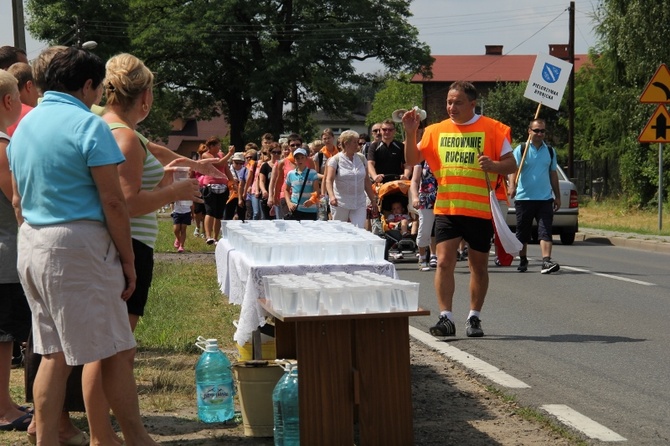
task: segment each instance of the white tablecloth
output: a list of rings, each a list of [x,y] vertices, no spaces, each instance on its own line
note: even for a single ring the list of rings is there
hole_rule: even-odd
[[[242,306],[241,311],[234,339],[240,346],[251,340],[252,333],[257,327],[265,324],[265,312],[257,302],[258,298],[264,298],[263,276],[285,274],[304,274],[310,272],[327,273],[337,271],[352,273],[358,270],[366,270],[391,277],[397,278],[395,267],[392,263],[386,261],[363,264],[344,264],[298,265],[256,266],[249,258],[233,248],[227,240],[223,239],[218,242],[215,252],[218,279],[222,293],[228,296],[229,302]]]

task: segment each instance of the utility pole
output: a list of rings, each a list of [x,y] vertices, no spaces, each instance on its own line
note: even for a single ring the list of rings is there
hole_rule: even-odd
[[[575,79],[575,50],[575,2],[571,0],[569,8],[569,28],[568,61],[573,65],[569,79],[568,90],[568,176],[570,179],[574,178],[574,123],[575,105],[574,101]]]
[[[23,50],[26,51],[25,27],[24,20],[23,4],[23,0],[12,0],[13,28],[14,46]]]

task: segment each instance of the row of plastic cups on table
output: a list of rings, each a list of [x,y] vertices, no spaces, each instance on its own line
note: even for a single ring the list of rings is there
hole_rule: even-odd
[[[350,274],[343,272],[336,272],[328,274],[316,273],[309,273],[303,276],[290,274],[269,276],[264,277],[265,296],[275,310],[285,316],[296,315],[328,315],[389,312],[394,311],[416,311],[418,307],[418,298],[419,284],[396,279],[366,271],[365,274]]]
[[[253,220],[249,221],[235,220],[222,220],[222,234],[224,238],[228,238],[228,231],[233,231],[241,229],[256,232],[285,232],[293,230],[310,229],[320,232],[325,232],[329,233],[338,232],[343,232],[365,236],[370,235],[376,237],[369,232],[351,225],[350,223],[332,220],[325,221],[311,221],[281,220]]]
[[[249,230],[237,229],[228,233],[228,238],[231,245],[242,253],[256,265],[263,265],[338,264],[354,264],[383,261],[384,253],[384,240],[378,237],[362,239],[352,234],[340,233],[322,233],[299,231],[293,231],[285,232],[286,237],[280,237],[273,233],[260,232],[256,233]]]

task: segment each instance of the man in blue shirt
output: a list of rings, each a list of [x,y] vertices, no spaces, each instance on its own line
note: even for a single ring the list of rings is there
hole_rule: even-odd
[[[517,221],[516,236],[523,244],[523,248],[520,252],[519,272],[525,272],[528,267],[528,261],[526,256],[527,244],[530,240],[532,225],[534,219],[538,220],[538,234],[543,260],[541,274],[548,274],[558,271],[561,267],[551,259],[553,213],[560,208],[560,192],[557,171],[557,162],[553,149],[544,142],[546,131],[546,122],[540,118],[530,122],[528,131],[531,138],[523,164],[520,164],[524,154],[525,143],[518,146],[513,152],[517,163],[520,167],[518,173],[512,174],[511,179],[511,197],[515,199],[516,217]]]

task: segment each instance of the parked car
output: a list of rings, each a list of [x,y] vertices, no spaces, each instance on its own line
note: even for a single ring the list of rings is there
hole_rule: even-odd
[[[554,214],[552,234],[560,236],[561,243],[565,245],[571,245],[574,241],[576,232],[578,231],[578,219],[579,213],[577,188],[568,178],[564,171],[559,166],[557,170],[559,181],[559,185],[561,197],[561,208]],[[516,230],[516,215],[513,200],[506,216],[506,222],[513,232]],[[533,222],[532,236],[532,240],[536,242],[538,238],[537,227],[537,221]]]

